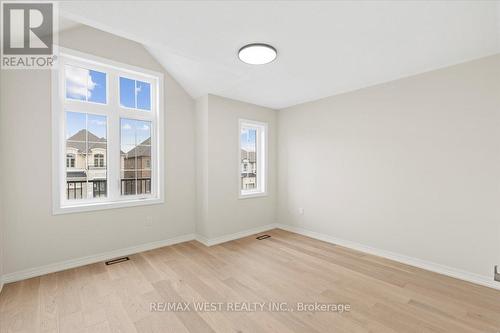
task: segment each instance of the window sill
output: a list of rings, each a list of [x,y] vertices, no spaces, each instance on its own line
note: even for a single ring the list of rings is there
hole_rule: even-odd
[[[269,196],[267,192],[251,192],[245,193],[245,194],[240,192],[239,197],[239,199],[245,199],[256,198]]]
[[[164,199],[160,198],[146,198],[142,199],[126,200],[121,201],[105,202],[88,203],[55,207],[53,207],[53,215],[57,215],[75,213],[94,211],[122,208],[131,207],[150,205],[160,204],[164,203]]]

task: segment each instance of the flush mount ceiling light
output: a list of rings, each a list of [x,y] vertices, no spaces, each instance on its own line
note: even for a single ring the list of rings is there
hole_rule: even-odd
[[[238,55],[240,60],[248,64],[256,65],[260,65],[269,63],[276,59],[277,55],[276,49],[270,45],[262,43],[253,43],[244,46],[239,50]]]

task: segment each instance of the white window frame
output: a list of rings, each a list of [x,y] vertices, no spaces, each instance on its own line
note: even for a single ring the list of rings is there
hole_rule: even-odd
[[[160,204],[164,202],[164,113],[164,94],[163,73],[157,72],[118,62],[70,49],[59,47],[58,66],[52,70],[52,179],[53,214],[59,214],[155,204]],[[66,111],[100,115],[107,116],[107,151],[106,155],[107,179],[107,197],[77,200],[67,200],[66,195],[66,123],[65,119]],[[120,134],[120,118],[151,121],[151,167],[152,171],[151,194],[129,195],[120,195],[121,182],[120,177]],[[107,103],[103,104],[69,99],[66,98],[66,86],[64,74],[64,69],[66,64],[104,72],[107,80],[106,91]],[[125,108],[120,106],[119,77],[121,76],[151,83],[151,95],[151,111]]]
[[[75,168],[76,164],[76,158],[75,154],[71,153],[67,154],[66,155],[66,168]]]
[[[253,120],[243,119],[239,119],[238,130],[238,174],[238,187],[239,199],[243,199],[261,197],[268,195],[268,138],[268,123]],[[257,132],[256,137],[257,181],[257,188],[250,190],[245,190],[241,189],[241,132],[243,127],[256,129]]]

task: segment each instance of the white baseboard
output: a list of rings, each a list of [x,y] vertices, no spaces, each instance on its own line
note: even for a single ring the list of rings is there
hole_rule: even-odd
[[[496,282],[492,278],[465,271],[451,267],[407,256],[361,244],[347,240],[340,239],[329,235],[312,231],[299,227],[282,224],[277,224],[277,228],[292,232],[330,243],[335,244],[370,254],[386,258],[395,261],[427,270],[476,284],[500,290],[500,283]]]
[[[51,273],[82,266],[115,258],[134,254],[166,246],[193,240],[196,238],[195,234],[188,234],[164,240],[158,241],[130,247],[75,259],[72,259],[56,263],[6,274],[0,277],[1,283],[9,283],[26,279]]]
[[[208,238],[201,235],[196,235],[196,240],[203,244],[207,246],[211,246],[219,244],[233,240],[238,239],[266,231],[277,228],[277,224],[266,224],[268,225],[260,226],[255,228],[249,229],[235,233],[214,238]]]
[[[289,225],[281,224],[270,224],[258,227],[231,234],[213,238],[209,238],[195,234],[189,234],[180,236],[165,240],[158,241],[81,258],[74,259],[7,274],[0,276],[0,292],[4,283],[9,283],[64,270],[137,253],[192,240],[196,240],[207,246],[211,246],[219,244],[277,228],[289,231],[323,241],[339,245],[413,266],[473,283],[500,290],[500,283],[496,282],[488,277],[468,272],[439,264],[379,249],[354,242],[337,238],[332,236]]]
[[[82,266],[115,258],[133,254],[175,244],[193,240],[197,240],[206,246],[210,246],[241,238],[276,228],[275,223],[250,229],[239,232],[210,239],[200,235],[190,234],[180,236],[165,240],[153,242],[149,243],[108,252],[60,262],[37,267],[7,274],[0,276],[0,290],[4,283],[9,283],[64,270]]]

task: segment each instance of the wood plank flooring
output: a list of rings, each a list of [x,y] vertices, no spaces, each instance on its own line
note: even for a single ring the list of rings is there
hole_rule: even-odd
[[[273,230],[266,233],[273,237],[259,241],[253,236],[211,247],[193,241],[166,247],[130,256],[130,261],[108,266],[98,263],[5,285],[0,295],[0,332],[244,332],[500,332],[500,292],[423,270],[281,230]],[[198,302],[219,302],[224,311],[151,311],[151,306],[166,305],[167,302],[187,302],[191,308]],[[351,310],[343,312],[298,312],[298,304],[307,302],[325,304],[350,304]],[[285,304],[281,311],[228,311],[227,306],[261,304],[267,306]]]

